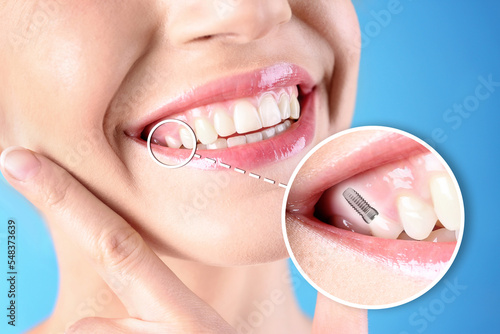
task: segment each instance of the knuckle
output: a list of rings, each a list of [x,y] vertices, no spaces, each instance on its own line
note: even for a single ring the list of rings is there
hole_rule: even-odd
[[[68,195],[71,191],[74,184],[66,177],[61,176],[57,178],[55,184],[49,185],[47,181],[43,184],[41,193],[41,199],[44,204],[53,209],[58,209],[64,206],[65,201],[66,202]]]
[[[95,240],[96,244],[95,249],[97,253],[94,258],[96,258],[99,264],[103,265],[111,269],[122,271],[132,267],[140,261],[143,253],[143,242],[141,237],[138,232],[128,226],[121,228],[112,230],[103,234]]]

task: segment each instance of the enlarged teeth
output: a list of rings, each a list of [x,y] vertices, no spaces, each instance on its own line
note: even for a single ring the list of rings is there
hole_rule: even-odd
[[[294,119],[298,119],[300,116],[300,105],[297,96],[293,95],[291,96],[290,105],[290,118]]]
[[[372,221],[369,225],[373,236],[390,239],[397,239],[403,230],[403,227],[399,224],[379,214]]]
[[[444,228],[443,228],[432,231],[430,234],[424,241],[437,242],[452,242],[457,241],[456,234],[455,236],[455,231],[450,231]]]
[[[430,183],[430,188],[434,207],[437,217],[444,227],[449,230],[454,231],[460,229],[460,206],[457,192],[456,191],[452,180],[447,174],[443,173],[442,174],[432,177]]]
[[[214,142],[218,137],[217,133],[211,123],[207,119],[203,118],[197,118],[195,121],[195,129],[197,137],[203,144],[209,144]]]
[[[269,127],[277,124],[281,122],[280,110],[276,101],[274,97],[270,94],[266,94],[262,99],[259,106],[259,112],[262,122],[262,127]]]
[[[397,204],[399,215],[405,231],[411,238],[418,240],[423,240],[430,234],[433,229],[437,219],[437,217],[432,206],[429,205],[418,198],[411,196],[402,196],[397,199]]]
[[[280,115],[281,119],[288,119],[290,116],[291,111],[290,106],[290,100],[288,96],[288,95],[283,94],[280,98],[279,105]]]
[[[165,140],[167,144],[168,147],[177,149],[181,147],[182,143],[180,139],[175,138],[171,136],[165,136]]]
[[[233,120],[222,108],[218,108],[220,109],[215,110],[213,115],[214,127],[219,136],[224,137],[230,136],[236,132],[235,125]]]
[[[246,144],[246,137],[244,136],[238,136],[234,137],[231,137],[227,139],[227,146],[230,147]]]
[[[189,131],[183,127],[180,128],[179,133],[181,140],[183,146],[188,149],[193,149],[195,142],[193,142],[193,139],[191,134],[190,131]]]
[[[256,109],[250,102],[243,100],[236,102],[234,109],[234,121],[236,132],[241,133],[251,132],[262,128],[262,124],[259,116]]]

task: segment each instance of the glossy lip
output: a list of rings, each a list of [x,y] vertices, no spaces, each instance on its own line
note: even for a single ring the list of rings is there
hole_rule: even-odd
[[[384,266],[389,269],[397,268],[406,275],[431,281],[439,277],[450,262],[456,249],[457,242],[446,242],[436,243],[430,242],[386,239],[368,236],[338,228],[320,221],[313,216],[314,206],[325,190],[350,177],[369,169],[419,153],[428,152],[426,148],[413,139],[397,133],[383,132],[350,154],[337,158],[334,164],[336,169],[328,168],[321,168],[304,181],[303,179],[295,190],[296,177],[289,194],[286,211],[287,223],[300,224],[334,243]]]
[[[272,162],[283,160],[297,154],[309,145],[314,137],[315,113],[315,84],[309,74],[301,67],[287,63],[281,63],[251,72],[220,79],[197,88],[175,98],[164,106],[151,112],[134,124],[128,127],[125,134],[147,150],[146,142],[140,137],[143,129],[153,123],[194,108],[214,103],[257,95],[275,88],[294,86],[299,86],[299,101],[301,105],[301,117],[285,132],[270,139],[255,143],[218,150],[197,150],[197,154],[203,157],[208,157],[220,162],[245,168],[256,168]],[[191,150],[173,149],[153,144],[155,155],[165,155],[169,161],[178,162],[186,158]],[[210,163],[203,159],[194,158],[186,167],[199,169],[221,170],[225,169],[218,164]]]

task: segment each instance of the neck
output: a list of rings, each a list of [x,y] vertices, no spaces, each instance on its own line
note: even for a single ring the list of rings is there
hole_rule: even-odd
[[[287,261],[283,260],[259,265],[234,267],[215,267],[193,262],[166,257],[161,258],[179,278],[186,285],[197,295],[213,308],[240,333],[272,333],[306,332],[310,331],[310,322],[298,308],[291,285]],[[52,234],[58,257],[60,272],[60,280],[59,297],[53,313],[49,319],[35,329],[32,333],[63,333],[67,327],[81,318],[90,317],[106,317],[119,318],[128,317],[127,312],[117,297],[95,271],[82,253],[69,239],[65,234],[56,228],[52,228]]]

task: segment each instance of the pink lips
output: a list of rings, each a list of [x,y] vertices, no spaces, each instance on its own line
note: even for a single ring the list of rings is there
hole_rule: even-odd
[[[423,278],[431,280],[436,278],[446,266],[455,251],[457,242],[436,243],[421,241],[396,240],[379,238],[364,235],[341,229],[322,222],[313,216],[315,205],[321,195],[325,190],[350,177],[367,170],[387,163],[428,151],[422,145],[403,135],[383,131],[376,134],[348,154],[324,154],[321,161],[313,173],[304,172],[296,177],[292,186],[288,200],[287,218],[295,224],[300,224],[336,244],[383,265],[389,268],[397,268],[413,277]]]
[[[220,79],[190,91],[174,99],[160,109],[152,111],[127,129],[125,133],[135,141],[146,148],[146,142],[140,137],[143,130],[160,121],[168,118],[175,114],[201,106],[218,102],[257,95],[275,88],[298,85],[300,91],[301,117],[291,128],[279,135],[264,141],[220,150],[198,150],[197,153],[203,157],[208,157],[220,162],[245,168],[254,168],[286,159],[302,151],[313,140],[315,127],[315,93],[313,80],[305,70],[295,65],[286,63],[281,63],[263,69],[226,78]],[[155,154],[163,154],[172,162],[184,160],[191,150],[175,149],[155,145]],[[206,160],[194,158],[187,166],[199,169],[223,169],[217,164],[207,163]]]

